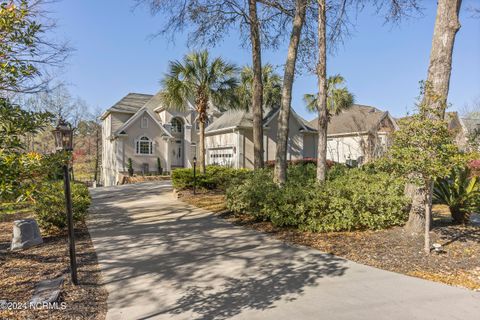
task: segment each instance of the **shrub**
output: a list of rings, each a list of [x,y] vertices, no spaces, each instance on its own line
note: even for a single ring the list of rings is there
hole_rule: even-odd
[[[228,208],[233,212],[250,214],[261,220],[268,220],[277,226],[290,226],[312,231],[335,231],[361,229],[380,229],[404,223],[406,219],[405,209],[407,202],[403,194],[404,184],[387,173],[380,173],[370,174],[360,169],[337,169],[336,177],[329,180],[321,186],[315,182],[314,167],[292,166],[288,173],[289,181],[281,188],[273,182],[271,172],[267,170],[256,171],[241,183],[228,189],[226,195]]]
[[[42,184],[35,196],[35,200],[34,209],[37,220],[40,226],[48,230],[61,230],[65,228],[67,224],[67,218],[65,206],[65,201],[63,181],[55,181]],[[87,215],[91,200],[88,189],[84,184],[78,183],[71,183],[71,190],[72,198],[73,218],[74,222],[84,221]]]
[[[133,162],[131,158],[128,158],[127,163],[127,169],[129,176],[133,176],[134,172],[133,166]]]
[[[207,166],[205,175],[197,171],[196,174],[196,187],[211,190],[217,189],[224,190],[231,184],[235,183],[244,179],[251,171],[247,169],[237,169],[220,166]],[[194,180],[193,169],[189,168],[184,169],[175,169],[172,173],[172,183],[175,188],[180,190],[193,188]]]
[[[294,165],[301,165],[312,164],[316,166],[317,162],[317,158],[311,158],[307,157],[307,158],[291,160],[288,160],[287,163],[289,166]],[[275,165],[275,160],[269,160],[265,162],[265,166],[268,168],[273,168]],[[328,168],[332,167],[335,163],[335,162],[331,160],[327,160],[327,166]]]
[[[387,173],[368,173],[360,169],[350,169],[346,174],[328,182],[323,188],[318,188],[318,192],[312,197],[308,207],[308,216],[302,228],[313,231],[335,231],[361,229],[381,229],[396,225],[402,225],[407,219],[406,207],[409,201],[404,197],[404,183]]]
[[[459,224],[464,224],[469,222],[470,214],[473,212],[480,211],[480,186],[479,177],[471,175],[471,170],[467,167],[454,169],[448,178],[437,179],[434,186],[433,199],[435,203],[445,204],[449,207],[454,223]]]

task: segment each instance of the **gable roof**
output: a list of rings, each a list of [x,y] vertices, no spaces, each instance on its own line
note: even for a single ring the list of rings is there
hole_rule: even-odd
[[[153,96],[149,94],[133,93],[128,93],[128,94],[108,109],[102,114],[101,119],[103,119],[111,112],[117,112],[134,114],[148,102]]]
[[[120,135],[125,130],[132,124],[141,116],[145,113],[147,113],[160,128],[163,133],[164,131],[164,136],[172,137],[172,136],[157,119],[152,111],[144,106],[144,107],[140,108],[135,114],[135,115],[130,118],[120,127],[115,131],[113,135],[116,136]]]
[[[209,125],[206,130],[206,133],[223,130],[238,128],[253,128],[253,116],[252,112],[244,110],[231,110],[224,112],[222,116],[221,116]],[[268,124],[275,116],[279,112],[279,108],[272,108],[264,112],[263,124],[265,128]],[[308,125],[307,121],[305,120],[292,110],[291,114],[300,124],[304,130],[309,131],[315,131],[315,129]]]
[[[392,121],[395,125],[393,118],[391,118],[388,113],[371,106],[353,104],[351,107],[332,117],[328,125],[328,130],[327,134],[331,135],[338,134],[345,134],[363,132],[367,132],[373,129],[386,117],[390,117]],[[317,117],[309,122],[310,126],[316,129],[318,128]]]

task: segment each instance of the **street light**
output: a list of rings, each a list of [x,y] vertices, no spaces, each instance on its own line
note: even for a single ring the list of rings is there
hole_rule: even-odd
[[[70,264],[71,272],[71,278],[74,285],[78,285],[77,272],[74,232],[73,224],[72,201],[71,194],[69,170],[69,163],[67,160],[63,166],[65,199],[67,214],[68,233],[69,243]],[[57,151],[73,151],[73,130],[71,124],[60,118],[55,128],[52,132],[55,138],[55,147]]]
[[[196,195],[196,166],[197,160],[196,156],[194,156],[193,161],[193,175],[194,179],[193,188],[193,194]]]

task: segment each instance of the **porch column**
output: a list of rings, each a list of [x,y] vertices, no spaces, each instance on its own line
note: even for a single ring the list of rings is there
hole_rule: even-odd
[[[165,138],[166,143],[165,144],[165,152],[166,170],[167,172],[171,173],[171,139],[169,138]]]

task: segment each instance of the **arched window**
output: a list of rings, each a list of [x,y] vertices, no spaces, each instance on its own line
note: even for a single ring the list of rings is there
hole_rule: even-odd
[[[182,121],[177,118],[173,118],[171,121],[171,131],[175,133],[180,133],[182,132],[182,128],[183,124]]]
[[[136,154],[145,155],[149,155],[153,154],[153,141],[147,137],[143,136],[141,137],[135,141],[136,153]]]

